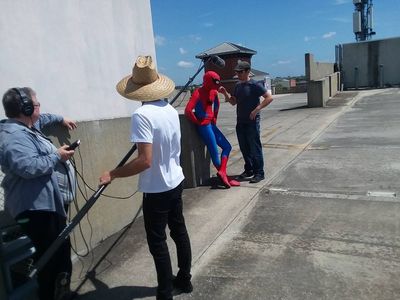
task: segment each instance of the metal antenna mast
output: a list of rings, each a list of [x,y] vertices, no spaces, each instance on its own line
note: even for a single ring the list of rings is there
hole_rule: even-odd
[[[352,0],[355,7],[355,11],[353,13],[353,30],[355,37],[357,41],[363,41],[371,39],[372,35],[377,34],[372,30],[373,24],[373,7],[372,0]]]

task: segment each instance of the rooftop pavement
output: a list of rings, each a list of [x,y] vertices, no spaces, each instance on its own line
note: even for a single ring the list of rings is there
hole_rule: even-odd
[[[400,145],[400,89],[382,89],[341,93],[331,100],[326,108],[306,108],[306,94],[278,95],[270,106],[262,111],[262,138],[267,179],[257,184],[243,183],[239,188],[223,189],[207,186],[184,190],[184,213],[192,243],[193,261],[193,294],[173,297],[180,299],[400,299],[400,238],[400,205],[398,200],[400,167],[398,156]],[[79,291],[79,299],[110,299],[119,300],[155,298],[156,277],[153,262],[147,248],[142,217],[138,216],[135,222],[100,244],[88,257],[75,261],[73,286]],[[241,173],[243,165],[234,130],[235,122],[235,108],[224,102],[220,110],[218,125],[233,146],[227,171],[232,175]],[[175,247],[169,238],[169,245],[174,268],[176,272]]]

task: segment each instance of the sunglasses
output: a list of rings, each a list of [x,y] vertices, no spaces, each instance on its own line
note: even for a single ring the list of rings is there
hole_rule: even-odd
[[[246,72],[245,70],[235,70],[236,73],[239,74]]]

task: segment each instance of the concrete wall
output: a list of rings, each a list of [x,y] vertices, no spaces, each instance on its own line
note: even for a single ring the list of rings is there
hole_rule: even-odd
[[[76,151],[74,158],[77,170],[88,186],[78,176],[78,184],[82,193],[78,192],[78,205],[79,209],[83,206],[87,199],[93,195],[98,186],[98,179],[103,171],[114,168],[131,148],[130,137],[130,117],[105,120],[79,122],[77,130],[69,133],[64,127],[58,126],[43,132],[58,146],[65,143],[69,143],[77,139],[81,139],[81,145]],[[82,230],[87,241],[92,234],[91,246],[95,246],[100,241],[118,231],[132,220],[141,203],[142,194],[136,193],[137,187],[137,177],[117,180],[107,187],[103,195],[122,197],[133,195],[127,199],[114,199],[101,196],[85,218],[81,222]],[[85,247],[77,227],[72,236],[76,242],[78,251],[84,251]],[[75,205],[71,204],[72,217],[76,212]]]
[[[339,64],[342,75],[342,81],[344,88],[379,87],[391,86],[396,85],[400,85],[400,37],[394,38],[338,45],[341,49],[341,55],[339,59]]]
[[[58,113],[78,120],[78,130],[68,133],[64,128],[58,127],[46,132],[56,145],[72,142],[77,139],[81,139],[81,145],[76,152],[75,157],[77,169],[82,175],[89,188],[79,178],[79,184],[83,193],[78,196],[78,207],[82,207],[86,198],[91,197],[97,188],[99,175],[105,170],[114,168],[131,148],[130,137],[130,115],[141,104],[121,98],[115,90],[116,83],[124,76],[130,74],[135,57],[140,54],[148,54],[155,55],[155,51],[149,0],[88,0],[82,1],[40,0],[24,1],[5,0],[0,3],[0,35],[3,45],[0,57],[1,72],[0,89],[3,93],[12,86],[31,86],[37,91],[42,111]],[[120,179],[109,185],[81,223],[86,241],[91,236],[91,246],[94,246],[105,238],[118,231],[132,220],[141,205],[142,194],[137,192],[137,176],[125,179]],[[210,159],[204,145],[200,141],[194,126],[181,115],[182,137],[182,164],[186,178],[185,187],[194,187],[204,183],[210,176]],[[86,250],[77,227],[72,236],[80,253]],[[184,102],[189,95],[183,93],[175,103]],[[3,192],[0,188],[0,210],[3,210]],[[131,195],[128,199],[113,199],[104,196],[125,197]],[[4,118],[4,112],[1,108],[0,118]],[[76,210],[73,205],[70,210],[75,214]]]
[[[79,122],[77,130],[70,133],[64,128],[59,126],[43,132],[50,137],[56,146],[74,141],[79,138],[82,142],[74,157],[76,168],[86,182],[86,186],[82,179],[78,177],[78,184],[83,193],[78,193],[77,202],[79,209],[83,206],[87,199],[93,195],[98,186],[98,179],[103,171],[116,167],[132,146],[130,142],[130,118],[118,118],[106,120]],[[94,246],[105,238],[118,231],[132,220],[141,206],[142,198],[142,193],[137,192],[137,184],[138,176],[116,180],[109,185],[86,216],[81,222],[82,230],[87,241],[92,234],[91,246]],[[200,139],[194,125],[186,119],[184,115],[180,114],[182,137],[182,147],[181,164],[185,175],[184,188],[192,188],[207,183],[210,177],[210,157],[204,144]],[[77,227],[72,236],[77,244],[78,251],[85,251],[85,246]],[[132,196],[127,199],[114,199],[106,196],[121,197]],[[72,216],[76,213],[75,205],[71,205]],[[136,157],[137,153],[133,153],[130,159]],[[1,205],[4,203],[1,198]]]
[[[134,101],[127,101],[116,93],[115,85],[123,77],[130,73],[137,55],[148,54],[155,56],[155,51],[150,4],[150,0],[87,0],[83,1],[79,0],[2,0],[0,4],[0,36],[2,45],[0,59],[0,90],[2,94],[10,87],[19,86],[30,86],[37,91],[38,99],[41,103],[41,111],[61,114],[77,120],[79,128],[70,135],[59,128],[51,134],[56,144],[71,142],[79,138],[82,142],[75,157],[78,169],[92,188],[97,189],[98,179],[102,171],[115,167],[132,146],[129,142],[130,115],[140,104]],[[141,194],[135,194],[127,200],[108,199],[102,196],[88,214],[93,231],[92,246],[114,233],[130,222],[141,204]],[[105,194],[117,196],[128,196],[136,191],[136,178],[122,179],[106,188]],[[87,220],[82,220],[82,227],[88,240],[91,229]],[[84,194],[89,197],[93,194],[92,190],[83,187]],[[84,249],[81,239],[77,237],[79,251]],[[4,118],[4,110],[0,109],[0,119]],[[2,207],[2,192],[0,190],[0,210]],[[83,196],[79,197],[79,204],[84,204]]]
[[[307,93],[308,93],[308,107],[325,107],[326,103],[331,97],[335,96],[340,89],[340,72],[335,72],[319,80],[315,80],[309,81]]]
[[[94,120],[129,116],[138,105],[133,102],[123,100],[115,91],[115,85],[124,76],[130,73],[136,56],[140,54],[149,54],[155,56],[155,51],[150,2],[149,0],[87,0],[83,1],[79,0],[1,0],[0,5],[0,37],[2,45],[0,59],[0,91],[2,95],[8,88],[15,86],[31,86],[37,91],[43,110],[66,115],[81,120]],[[1,109],[0,118],[5,116]]]
[[[65,129],[60,127],[54,128],[45,132],[53,141],[57,145],[63,144],[67,141],[73,141],[79,138],[81,140],[81,144],[74,157],[77,170],[82,176],[89,187],[85,187],[85,185],[81,179],[77,181],[84,195],[78,193],[78,204],[80,209],[88,198],[94,194],[92,190],[97,190],[98,184],[98,179],[103,171],[115,168],[132,146],[130,142],[130,117],[105,120],[79,122],[77,130],[69,134]],[[92,234],[91,246],[94,246],[107,237],[118,231],[132,220],[141,204],[142,194],[137,192],[137,176],[124,179],[118,179],[108,186],[101,197],[97,200],[96,204],[92,207],[87,215],[81,222],[82,230],[87,241]],[[85,250],[79,230],[76,227],[72,236],[77,242],[79,252]],[[116,197],[124,197],[133,195],[127,199],[114,199],[103,196],[108,195]],[[71,205],[72,215],[75,215],[76,210],[73,204]],[[131,157],[132,159],[138,154],[134,153]]]
[[[187,119],[184,114],[180,114],[180,119],[182,139],[181,143],[182,147],[181,152],[181,164],[185,176],[184,187],[187,188],[192,188],[206,184],[210,177],[210,156],[205,145],[200,138],[200,137],[194,124]]]
[[[308,107],[324,107],[326,103],[327,99],[329,99],[329,79],[327,78],[322,78],[324,79],[310,81],[308,87]]]
[[[306,76],[308,83],[307,89],[308,105],[310,107],[324,107],[329,98],[334,96],[340,89],[340,72],[335,72],[334,63],[323,63],[315,62],[312,54],[306,52],[305,57],[305,62]]]
[[[313,80],[319,80],[333,73],[334,73],[334,63],[330,63],[316,62],[312,53],[306,53],[305,56],[305,72],[306,78],[308,81]]]

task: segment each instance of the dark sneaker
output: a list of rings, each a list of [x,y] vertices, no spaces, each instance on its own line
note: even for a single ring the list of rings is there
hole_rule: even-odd
[[[190,293],[193,291],[193,287],[190,280],[186,281],[182,281],[180,280],[176,277],[174,277],[173,280],[173,287],[174,289],[173,294],[176,295],[183,293]]]
[[[250,179],[254,175],[253,171],[245,171],[238,176],[238,180],[243,180]]]
[[[256,174],[256,175],[253,176],[249,182],[252,183],[257,183],[265,179],[265,177],[261,175]]]

